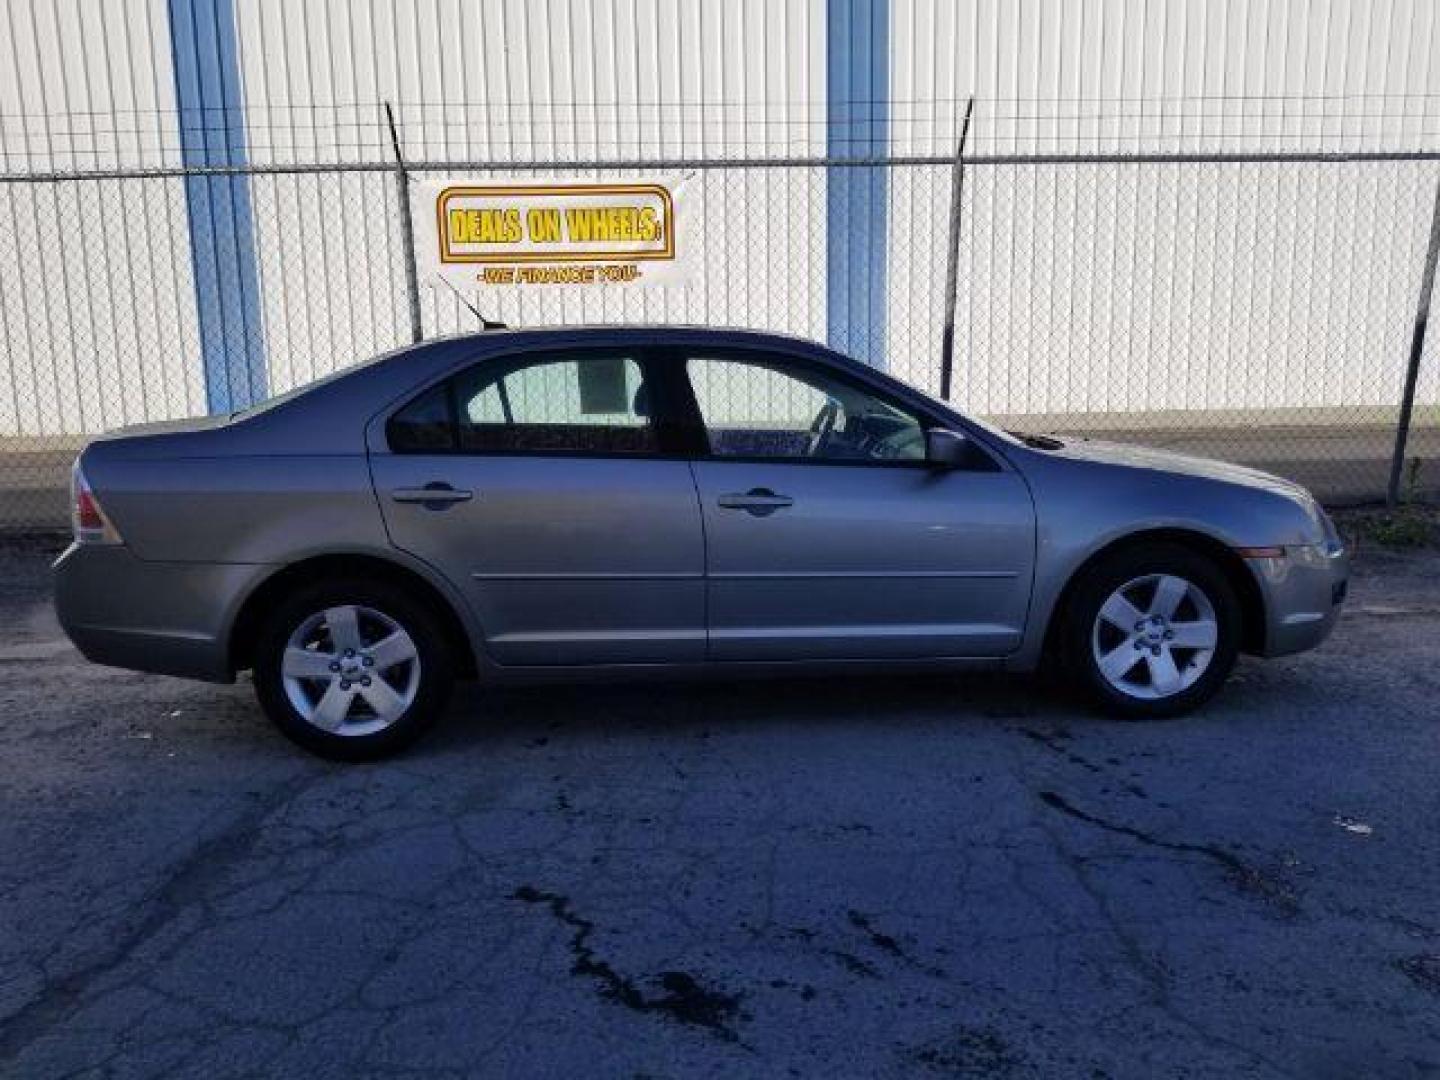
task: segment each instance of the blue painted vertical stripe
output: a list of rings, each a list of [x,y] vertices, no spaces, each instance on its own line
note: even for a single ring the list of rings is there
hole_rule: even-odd
[[[247,177],[205,176],[185,178],[186,203],[208,410],[219,414],[244,407],[267,396],[267,377],[261,324],[253,218]],[[169,0],[169,24],[183,164],[187,166],[242,166],[247,162],[237,50],[236,29],[232,0]]]
[[[883,168],[828,166],[827,171],[827,338],[832,347],[878,367],[885,367],[887,178]],[[827,156],[834,158],[863,158],[887,154],[889,146],[889,0],[827,0]]]

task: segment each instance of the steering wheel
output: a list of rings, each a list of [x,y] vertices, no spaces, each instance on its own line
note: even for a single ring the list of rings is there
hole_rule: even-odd
[[[839,403],[835,398],[829,398],[819,411],[810,427],[810,438],[806,453],[808,457],[817,456],[825,447],[835,427],[839,412]]]
[[[885,438],[878,439],[869,447],[869,455],[874,458],[883,460],[912,459],[923,459],[925,455],[924,448],[925,438],[923,429],[916,426],[909,426]],[[919,448],[919,454],[914,453],[915,448]]]

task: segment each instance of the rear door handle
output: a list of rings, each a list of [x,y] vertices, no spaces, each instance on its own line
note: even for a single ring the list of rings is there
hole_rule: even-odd
[[[787,508],[793,505],[794,501],[791,497],[777,494],[768,488],[755,488],[745,493],[735,493],[719,495],[717,505],[724,509],[736,509],[743,510],[757,517],[767,516],[778,510]]]
[[[435,481],[421,488],[404,488],[396,489],[391,492],[391,497],[394,502],[420,504],[431,510],[443,510],[454,504],[468,501],[473,498],[473,492],[466,490],[459,490],[443,482]]]

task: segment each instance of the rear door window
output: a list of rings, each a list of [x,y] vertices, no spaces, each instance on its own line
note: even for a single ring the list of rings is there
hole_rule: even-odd
[[[459,450],[472,452],[625,453],[654,453],[659,447],[649,413],[644,369],[634,356],[619,354],[580,354],[538,357],[510,367],[481,364],[455,379]]]
[[[457,375],[413,401],[393,417],[386,429],[391,449],[400,452],[523,453],[564,454],[654,454],[659,444],[646,365],[633,350],[579,350],[484,361]]]

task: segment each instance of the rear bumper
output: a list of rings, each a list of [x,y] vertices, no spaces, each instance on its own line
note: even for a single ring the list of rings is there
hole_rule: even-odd
[[[228,656],[228,626],[249,584],[263,567],[245,564],[151,562],[139,559],[124,546],[71,545],[54,564],[56,612],[64,632],[87,659],[100,664],[162,674],[221,682],[234,680]]]
[[[1347,592],[1350,568],[1348,555],[1343,548],[1312,545],[1286,548],[1284,557],[1248,560],[1260,585],[1265,600],[1266,628],[1263,655],[1269,657],[1291,654],[1315,647],[1327,638],[1337,622]]]

